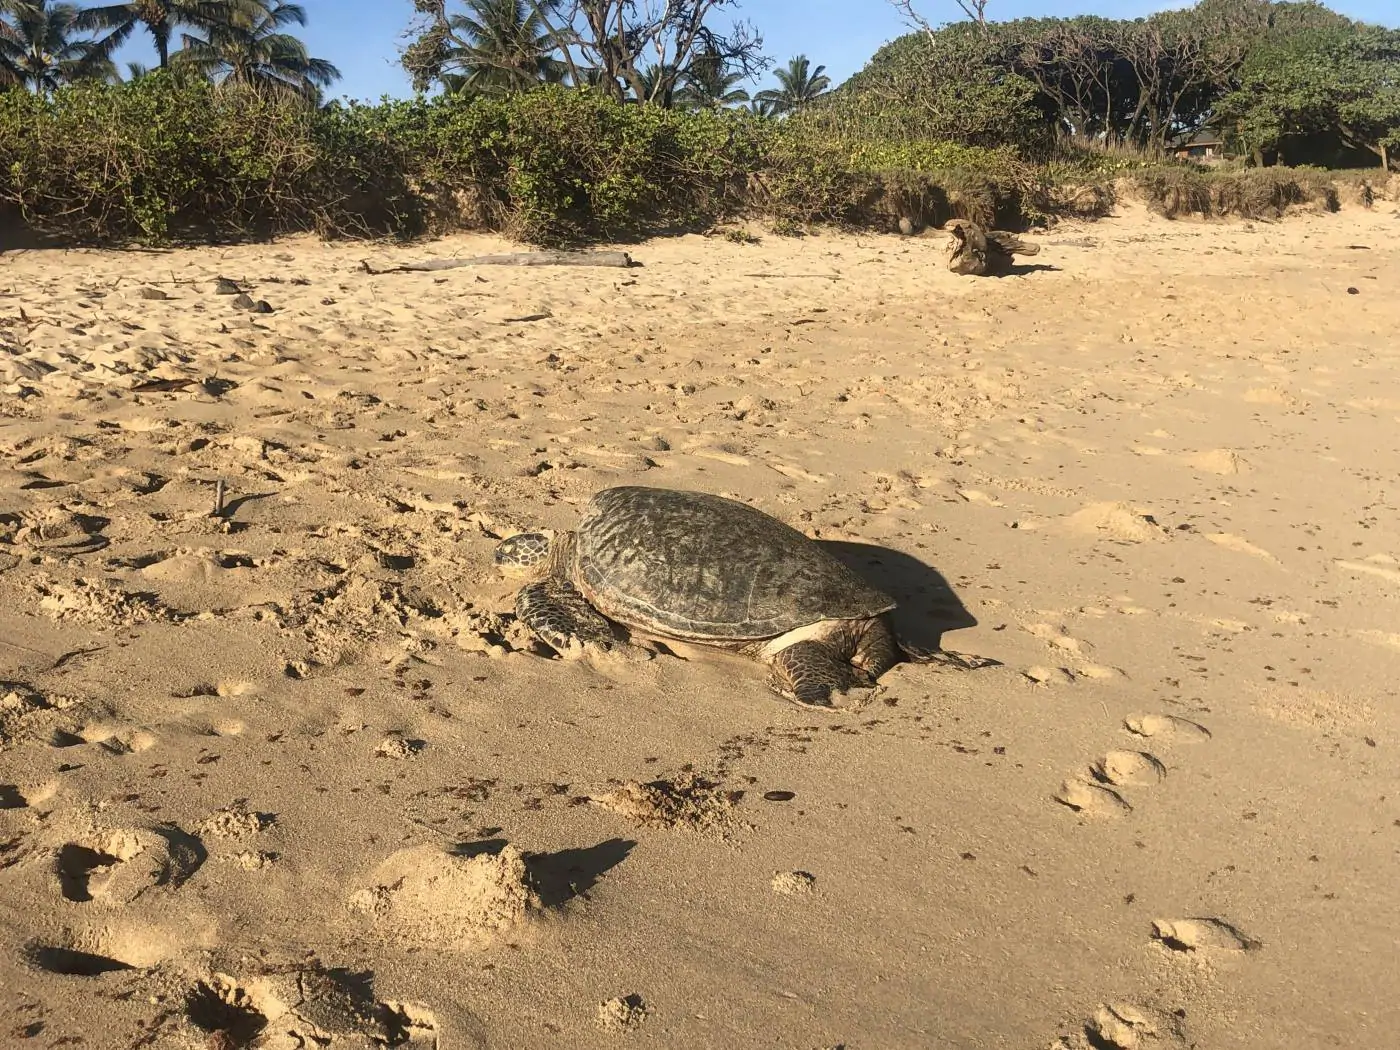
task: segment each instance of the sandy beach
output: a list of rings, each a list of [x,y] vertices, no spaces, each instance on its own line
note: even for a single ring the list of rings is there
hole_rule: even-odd
[[[1009,278],[961,278],[946,271],[945,236],[682,237],[628,245],[634,269],[481,266],[373,275],[361,266],[515,250],[496,237],[462,236],[404,247],[313,240],[152,252],[34,250],[0,253],[0,1047],[699,1048],[1045,1050],[1394,1048],[1400,1031],[1400,702],[1400,545],[1395,504],[1400,452],[1400,213],[1383,202],[1271,223],[1168,222],[1125,202],[1111,219],[1031,233],[1041,252]],[[974,672],[902,663],[840,711],[808,711],[771,694],[755,661],[688,650],[635,665],[558,659],[513,620],[514,587],[491,562],[498,539],[524,529],[570,529],[593,491],[625,484],[701,489],[742,499],[819,539],[901,602],[894,619],[910,638],[1001,662]]]

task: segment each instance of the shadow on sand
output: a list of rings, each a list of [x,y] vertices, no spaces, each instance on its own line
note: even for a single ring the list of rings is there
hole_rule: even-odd
[[[920,648],[941,650],[943,634],[977,625],[976,621],[941,574],[918,559],[894,549],[871,544],[844,541],[818,540],[821,547],[874,586],[898,601],[898,606],[890,616],[900,637]]]
[[[559,905],[575,897],[586,897],[589,890],[609,871],[623,862],[637,844],[634,840],[613,838],[589,847],[562,850],[551,853],[526,853],[524,858],[531,882],[544,906],[551,907]],[[449,851],[457,856],[467,858],[485,855],[497,855],[507,844],[507,840],[498,837],[476,841],[460,843]]]

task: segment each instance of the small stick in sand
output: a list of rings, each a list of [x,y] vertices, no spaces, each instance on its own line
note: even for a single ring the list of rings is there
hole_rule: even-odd
[[[225,481],[221,478],[216,481],[214,506],[210,516],[217,517],[222,517],[224,513],[225,489]]]
[[[626,251],[579,252],[559,251],[541,251],[520,253],[487,255],[456,259],[441,259],[404,263],[380,269],[373,269],[367,260],[361,260],[361,269],[372,275],[403,271],[434,271],[472,265],[515,265],[519,266],[550,265],[596,266],[626,268],[637,265]]]

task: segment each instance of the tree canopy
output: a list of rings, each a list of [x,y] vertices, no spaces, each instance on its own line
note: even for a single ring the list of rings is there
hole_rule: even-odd
[[[1313,1],[1203,0],[1193,7],[1126,21],[1090,16],[928,26],[888,44],[831,99],[834,108],[906,135],[946,136],[977,143],[1002,142],[1033,147],[1059,133],[1159,150],[1210,125],[1257,156],[1282,149],[1299,159],[1334,160],[1339,151],[1368,151],[1386,163],[1397,142],[1396,85],[1400,77],[1395,31],[1355,22]]]
[[[150,36],[159,65],[177,79],[192,76],[231,81],[316,99],[321,89],[338,79],[341,73],[328,61],[310,56],[301,40],[286,30],[306,23],[304,8],[284,0],[129,0],[86,8],[57,0],[0,0],[0,87],[23,86],[43,95],[78,80],[121,80],[111,55],[140,31]],[[129,79],[138,79],[148,71],[142,63],[128,63]],[[177,29],[192,30],[180,34],[180,48],[170,48]]]

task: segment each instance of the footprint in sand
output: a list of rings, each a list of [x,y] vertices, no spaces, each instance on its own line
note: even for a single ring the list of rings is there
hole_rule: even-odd
[[[11,784],[0,783],[0,810],[33,808],[40,806],[54,798],[58,792],[58,783],[54,781],[47,781],[28,788],[21,784]]]
[[[1154,1048],[1186,1047],[1188,1043],[1180,1016],[1119,1001],[1101,1005],[1079,1033],[1059,1038],[1046,1050],[1147,1050]]]
[[[22,957],[31,967],[54,975],[80,977],[97,977],[109,973],[137,969],[134,965],[114,956],[37,938],[27,943],[22,950]]]
[[[116,906],[128,904],[155,887],[179,888],[201,866],[208,855],[199,840],[174,827],[98,829],[69,839],[51,851],[51,866],[61,894],[68,901],[84,904],[94,902]]]
[[[1260,942],[1246,935],[1233,925],[1214,917],[1199,917],[1174,920],[1153,920],[1152,939],[1174,953],[1221,952],[1244,952],[1256,950],[1262,946]]]
[[[448,851],[429,843],[396,851],[371,870],[348,899],[349,908],[368,917],[385,935],[411,944],[470,950],[486,946],[500,936],[531,924],[537,917],[586,892],[605,872],[625,860],[635,842],[612,838],[589,848],[528,855],[512,844],[493,839]]]
[[[598,1027],[606,1031],[622,1032],[636,1030],[647,1017],[649,1010],[641,996],[634,993],[624,996],[614,997],[600,1004],[597,1010],[596,1021]]]
[[[195,943],[207,943],[211,930],[188,922],[176,928],[132,921],[105,922],[100,928],[88,930],[63,929],[56,934],[32,937],[21,947],[20,958],[33,969],[64,977],[99,978],[108,973],[149,969],[183,954]]]
[[[129,726],[98,722],[85,725],[79,728],[71,735],[76,737],[83,743],[96,745],[113,754],[129,754],[143,752],[155,746],[158,741],[155,735],[146,730]]]
[[[798,870],[774,872],[770,884],[773,892],[786,896],[798,896],[811,894],[815,890],[816,878],[812,873]]]
[[[185,993],[184,1014],[193,1027],[208,1034],[208,1046],[233,1048],[252,1045],[323,1046],[349,1045],[438,1047],[437,1023],[432,1013],[420,1004],[375,1001],[372,990],[373,974],[327,968],[314,963],[263,964],[243,978],[218,971],[196,981]]]

